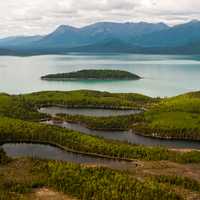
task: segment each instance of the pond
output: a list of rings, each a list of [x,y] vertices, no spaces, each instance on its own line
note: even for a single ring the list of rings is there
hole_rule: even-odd
[[[4,148],[3,149],[9,157],[13,158],[28,157],[42,159],[61,161],[76,163],[81,164],[85,164],[99,166],[103,166],[108,167],[114,169],[123,170],[127,170],[132,169],[136,167],[136,162],[122,161],[111,159],[103,158],[92,156],[76,153],[68,152],[56,147],[50,145],[25,143],[7,143],[2,145],[1,144],[0,148]]]
[[[92,116],[99,117],[120,116],[135,114],[138,114],[142,112],[138,110],[125,110],[107,109],[102,109],[84,108],[67,108],[55,106],[51,106],[53,107],[44,107],[39,109],[39,112],[47,114],[54,116],[57,114],[61,114],[76,115]]]

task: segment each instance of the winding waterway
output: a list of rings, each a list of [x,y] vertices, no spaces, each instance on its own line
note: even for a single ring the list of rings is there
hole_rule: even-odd
[[[76,123],[60,122],[56,122],[52,120],[50,120],[42,123],[59,126],[65,128],[76,131],[86,134],[91,135],[102,137],[106,139],[118,140],[119,141],[127,142],[131,144],[136,144],[148,146],[161,146],[170,148],[199,149],[200,149],[200,142],[195,141],[183,140],[173,140],[161,139],[146,137],[136,134],[130,130],[131,131],[110,131],[92,130],[88,128],[81,124]],[[115,116],[120,115],[137,114],[141,112],[142,111],[130,110],[121,110],[99,109],[88,109],[90,108],[84,109],[71,108],[57,107],[44,107],[46,108],[42,108],[38,111],[54,116],[56,116],[56,114],[62,113],[72,115],[76,115],[97,116],[97,117],[104,116]]]
[[[131,131],[98,131],[89,129],[82,125],[73,123],[63,122],[59,123],[51,120],[43,123],[59,126],[61,127],[76,131],[78,131],[85,134],[97,136],[102,137],[106,139],[118,140],[119,141],[127,142],[131,144],[135,144],[149,146],[158,146],[171,148],[190,149],[200,149],[200,142],[184,140],[173,140],[161,139],[146,137],[139,135],[136,134]]]
[[[161,146],[169,148],[190,149],[200,149],[200,142],[195,141],[183,140],[171,140],[146,137],[136,134],[132,131],[100,131],[90,129],[81,124],[76,123],[60,122],[56,122],[52,120],[48,120],[50,121],[42,122],[50,125],[54,125],[58,126],[83,133],[85,134],[97,136],[107,139],[117,140],[130,143],[131,144],[136,144],[148,146]],[[57,107],[53,106],[55,107],[46,107],[42,108],[38,111],[48,114],[54,117],[56,114],[65,113],[63,114],[75,115],[96,116],[96,117],[105,116],[113,116],[122,115],[137,114],[141,112],[142,111],[132,110],[121,110],[99,109],[91,109],[89,108],[85,109],[71,108]]]
[[[63,150],[53,146],[49,145],[40,144],[22,143],[5,143],[7,144],[0,145],[0,148],[3,148],[7,155],[12,158],[29,157],[33,158],[44,159],[60,161],[73,162],[71,163],[85,164],[99,166],[105,166],[113,169],[126,170],[132,169],[136,167],[136,163],[134,162],[122,161],[111,159],[103,158],[92,156],[81,154],[69,152]]]

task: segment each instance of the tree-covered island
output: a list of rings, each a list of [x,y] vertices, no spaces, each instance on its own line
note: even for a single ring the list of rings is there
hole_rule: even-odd
[[[141,77],[137,75],[126,71],[118,70],[98,70],[91,69],[87,70],[82,70],[74,72],[67,73],[51,74],[46,75],[41,77],[42,80],[82,80],[137,80],[141,79]]]

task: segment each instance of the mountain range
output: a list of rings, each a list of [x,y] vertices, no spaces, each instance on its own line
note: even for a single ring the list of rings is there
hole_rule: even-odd
[[[56,30],[49,34],[43,36],[39,35],[33,36],[19,36],[0,39],[0,55],[8,53],[11,54],[48,54],[55,53],[60,54],[70,52],[105,52],[152,53],[190,54],[196,54],[200,53],[200,21],[194,20],[187,23],[182,24],[170,27],[164,23],[148,23],[144,22],[136,23],[124,23],[100,22],[80,28],[64,25],[59,26]]]

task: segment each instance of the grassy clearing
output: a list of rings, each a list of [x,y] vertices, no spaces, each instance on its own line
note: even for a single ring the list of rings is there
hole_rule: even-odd
[[[199,115],[200,109],[200,99],[197,93],[190,93],[183,95],[163,100],[156,104],[152,106],[150,110],[145,113],[143,122],[134,126],[133,125],[133,129],[139,133],[143,134],[147,136],[166,138],[171,139],[171,138],[176,139],[183,139],[196,140],[200,141],[200,119]]]
[[[145,116],[145,122],[133,126],[133,129],[140,134],[141,133],[147,136],[159,137],[164,138],[173,139],[177,139],[200,140],[200,116],[197,114],[182,112],[147,112]]]

